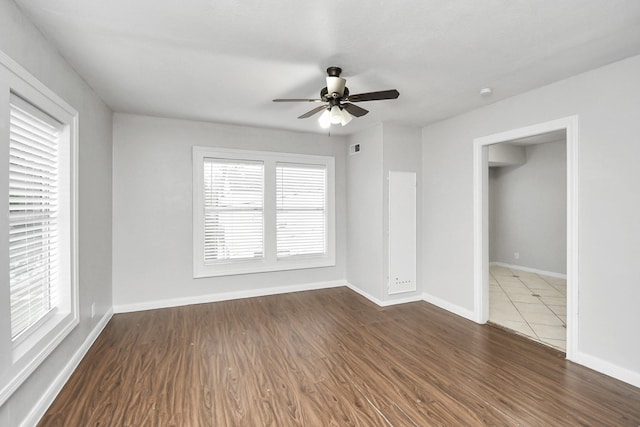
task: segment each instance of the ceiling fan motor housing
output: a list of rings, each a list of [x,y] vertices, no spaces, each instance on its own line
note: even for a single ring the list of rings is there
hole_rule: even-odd
[[[342,100],[343,98],[347,98],[349,94],[349,89],[346,87],[344,87],[342,95],[341,96],[338,92],[334,92],[330,95],[327,87],[323,87],[320,93],[320,97],[323,101],[328,102],[333,99],[337,99]]]
[[[339,67],[332,66],[327,68],[327,72],[328,76],[333,77],[340,77],[341,71],[343,70]]]

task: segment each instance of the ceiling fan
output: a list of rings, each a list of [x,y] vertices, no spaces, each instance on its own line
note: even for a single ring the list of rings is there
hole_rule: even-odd
[[[380,91],[357,94],[350,94],[349,90],[346,86],[346,79],[340,77],[342,70],[338,67],[332,66],[327,69],[326,86],[321,90],[319,99],[274,99],[273,102],[312,102],[323,103],[323,105],[317,107],[298,117],[300,119],[308,118],[322,111],[323,112],[319,119],[320,126],[323,128],[329,128],[331,124],[340,124],[344,126],[352,120],[352,116],[359,117],[364,116],[369,111],[352,103],[357,102],[394,99],[399,98],[399,92],[395,89]]]

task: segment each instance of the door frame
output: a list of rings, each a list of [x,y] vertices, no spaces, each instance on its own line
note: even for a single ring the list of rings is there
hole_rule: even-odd
[[[578,274],[578,151],[578,115],[571,116],[473,139],[473,189],[474,201],[473,205],[474,227],[474,320],[481,324],[487,323],[489,316],[489,289],[488,276],[489,272],[488,227],[488,146],[499,143],[560,130],[566,130],[567,170],[567,337],[566,359],[574,360],[578,353],[578,315],[579,309]]]

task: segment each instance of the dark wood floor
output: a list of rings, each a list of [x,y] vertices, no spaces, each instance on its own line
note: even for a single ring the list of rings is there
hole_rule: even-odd
[[[114,316],[42,420],[40,426],[352,426],[466,426],[487,425],[510,426],[640,426],[640,390],[564,360],[564,354],[489,325],[477,325],[421,301],[381,309],[346,287],[118,315]]]

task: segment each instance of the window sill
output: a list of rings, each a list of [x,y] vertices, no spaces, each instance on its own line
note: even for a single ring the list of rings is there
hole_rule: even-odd
[[[336,266],[335,257],[331,256],[319,257],[301,257],[283,258],[269,264],[266,260],[227,263],[212,265],[194,265],[194,278],[200,278],[263,273],[303,269],[330,267]]]

